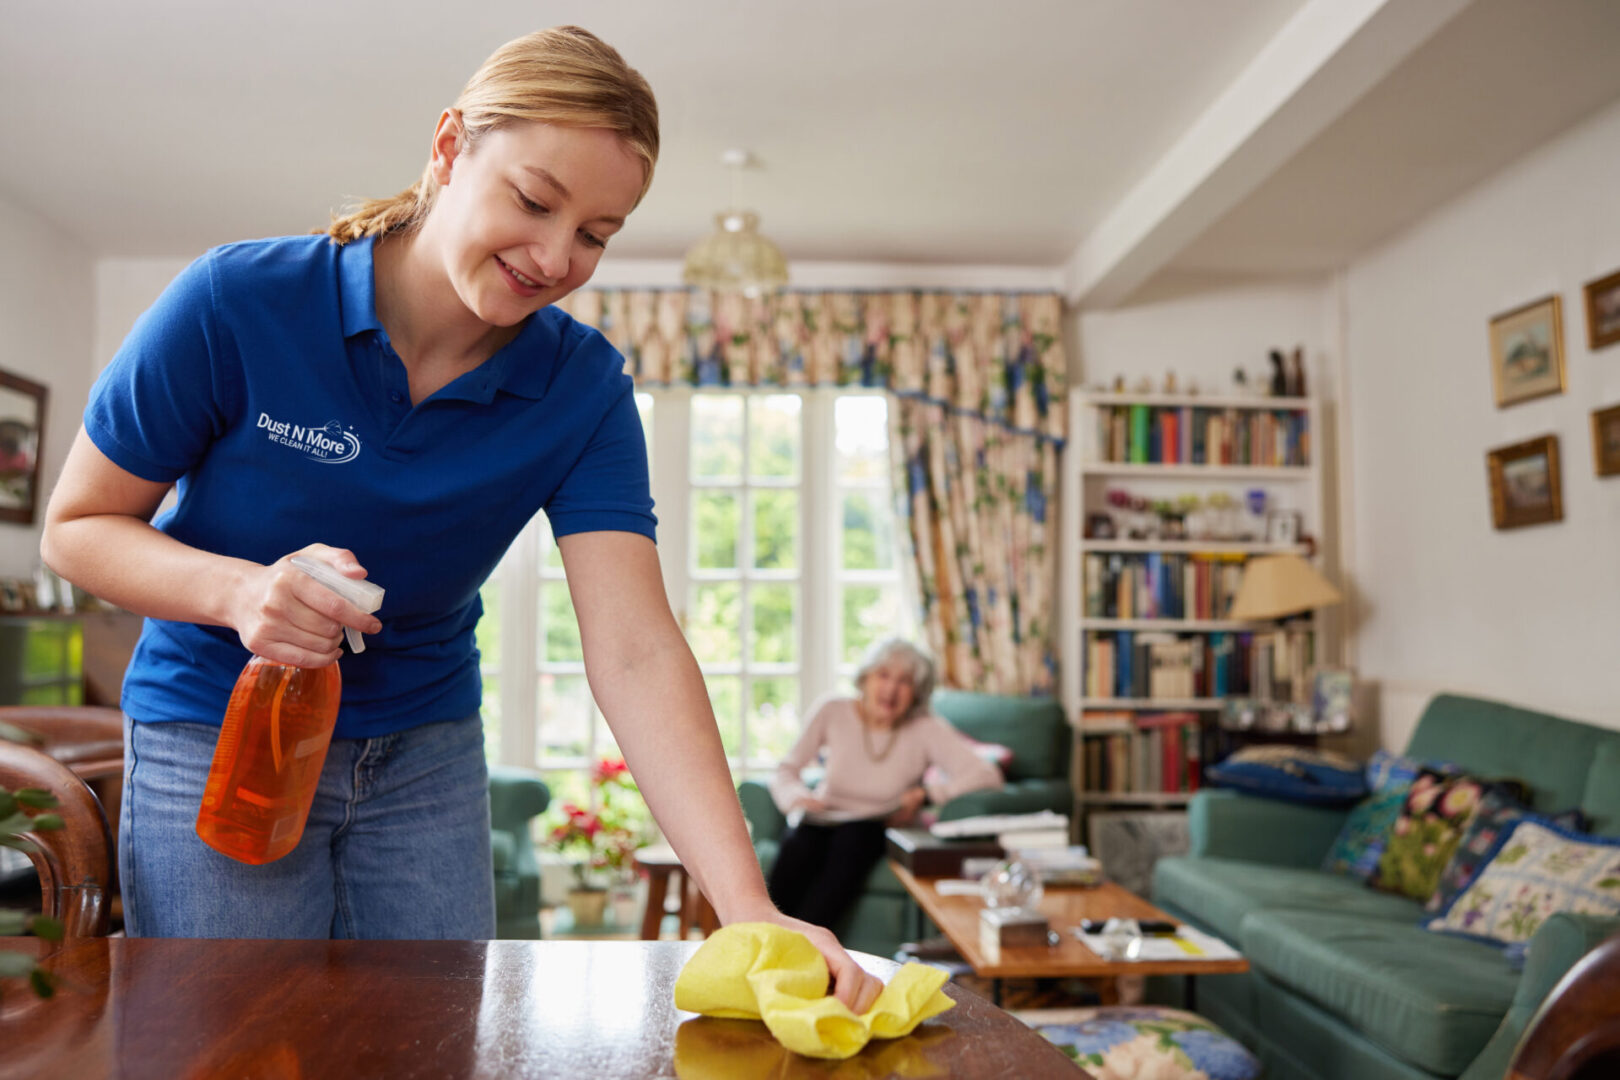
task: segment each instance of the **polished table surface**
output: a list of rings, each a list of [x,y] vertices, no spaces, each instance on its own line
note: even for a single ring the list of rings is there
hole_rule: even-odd
[[[867,1080],[889,1077],[1077,1078],[1086,1075],[1048,1042],[971,991],[947,985],[958,1006],[898,1040],[875,1040],[854,1057],[838,1063],[800,1057],[781,1049],[759,1022],[706,1019],[674,1009],[673,983],[698,942],[547,941],[433,942],[341,941],[229,941],[102,938],[73,941],[43,961],[60,980],[55,997],[36,1001],[17,980],[7,980],[0,997],[0,1079],[34,1077],[291,1080],[440,1077],[578,1077],[593,1080],[652,1077],[710,1080],[808,1077]],[[898,967],[891,962],[857,953],[863,967],[886,980]],[[0,939],[0,948],[12,948],[33,939]]]
[[[1092,887],[1048,887],[1038,907],[1060,935],[1058,945],[1005,948],[993,956],[980,947],[979,914],[983,906],[978,896],[942,895],[936,889],[937,878],[916,877],[894,859],[888,865],[907,890],[967,961],[977,976],[995,978],[1064,977],[1108,979],[1124,976],[1245,973],[1249,968],[1247,959],[1203,960],[1190,957],[1183,961],[1111,961],[1092,952],[1070,932],[1085,919],[1121,918],[1179,921],[1111,881]]]

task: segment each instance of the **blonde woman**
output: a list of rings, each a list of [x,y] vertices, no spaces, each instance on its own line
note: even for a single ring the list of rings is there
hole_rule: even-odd
[[[784,814],[800,817],[784,837],[768,883],[771,895],[782,911],[817,925],[832,927],[859,896],[865,879],[885,849],[885,828],[912,823],[925,801],[941,804],[963,793],[1003,783],[998,766],[980,759],[968,739],[928,710],[934,682],[932,660],[907,641],[893,637],[872,646],[855,675],[858,697],[828,696],[812,708],[802,736],[781,763],[771,785],[773,799]],[[802,770],[820,758],[824,774],[813,791],[802,779]],[[929,777],[930,768],[938,770],[938,779]]]
[[[520,38],[496,50],[437,121],[422,179],[398,196],[367,202],[319,235],[245,242],[212,250],[183,272],[138,323],[96,386],[48,511],[41,552],[57,573],[148,619],[125,682],[126,784],[118,851],[129,933],[144,936],[490,938],[494,925],[476,627],[479,589],[525,521],[543,509],[558,540],[578,616],[590,684],[662,829],[725,921],[768,920],[805,930],[830,962],[840,999],[863,1010],[879,989],[826,932],[786,919],[771,905],[745,831],[700,673],[668,609],[657,562],[643,438],[621,357],[599,335],[550,306],[589,280],[605,248],[648,190],[658,152],[657,106],[647,82],[610,47],[580,28],[561,27]],[[344,626],[368,635],[367,651],[343,658],[343,704],[305,836],[292,854],[260,868],[241,865],[202,845],[192,829],[229,691],[249,654],[304,667],[337,661]],[[289,568],[289,557],[311,551],[352,577],[371,576],[388,591],[377,615],[363,614]],[[171,487],[178,503],[152,520]]]

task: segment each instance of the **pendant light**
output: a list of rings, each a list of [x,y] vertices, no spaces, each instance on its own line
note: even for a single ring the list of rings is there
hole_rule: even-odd
[[[779,248],[758,230],[759,218],[753,211],[736,208],[737,173],[754,162],[747,150],[732,149],[722,153],[722,163],[731,171],[731,195],[727,210],[715,216],[716,230],[693,245],[686,253],[682,277],[688,286],[755,297],[780,290],[788,283],[787,263]]]

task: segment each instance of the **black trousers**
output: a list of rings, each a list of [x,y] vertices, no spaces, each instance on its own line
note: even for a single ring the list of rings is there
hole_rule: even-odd
[[[885,850],[885,823],[881,820],[866,820],[832,825],[820,825],[803,822],[786,832],[768,882],[770,896],[783,913],[829,929],[846,913],[860,894],[866,878]]]

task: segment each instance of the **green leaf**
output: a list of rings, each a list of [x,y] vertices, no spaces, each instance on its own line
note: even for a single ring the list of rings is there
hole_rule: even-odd
[[[19,805],[15,797],[9,792],[0,787],[0,820],[4,820],[17,813]]]
[[[36,745],[43,741],[40,737],[6,722],[0,722],[0,739],[26,745]]]
[[[47,809],[56,807],[60,804],[56,796],[45,790],[28,788],[18,790],[15,794],[16,800],[24,806],[34,809]]]
[[[62,941],[64,933],[64,929],[60,921],[53,918],[39,916],[31,919],[31,927],[34,934],[43,939],[51,941]]]
[[[29,975],[30,984],[37,996],[43,999],[47,999],[53,996],[55,991],[55,980],[50,974],[36,967]]]
[[[27,975],[34,970],[36,962],[32,956],[20,953],[0,951],[0,977],[19,977]]]
[[[30,841],[23,838],[10,835],[0,832],[0,847],[6,847],[25,852],[31,852],[37,850],[37,846]]]
[[[6,909],[0,909],[0,936],[16,936],[24,933],[30,923],[30,917],[24,912]]]
[[[33,828],[39,831],[64,829],[63,819],[58,814],[41,814],[33,819]]]

